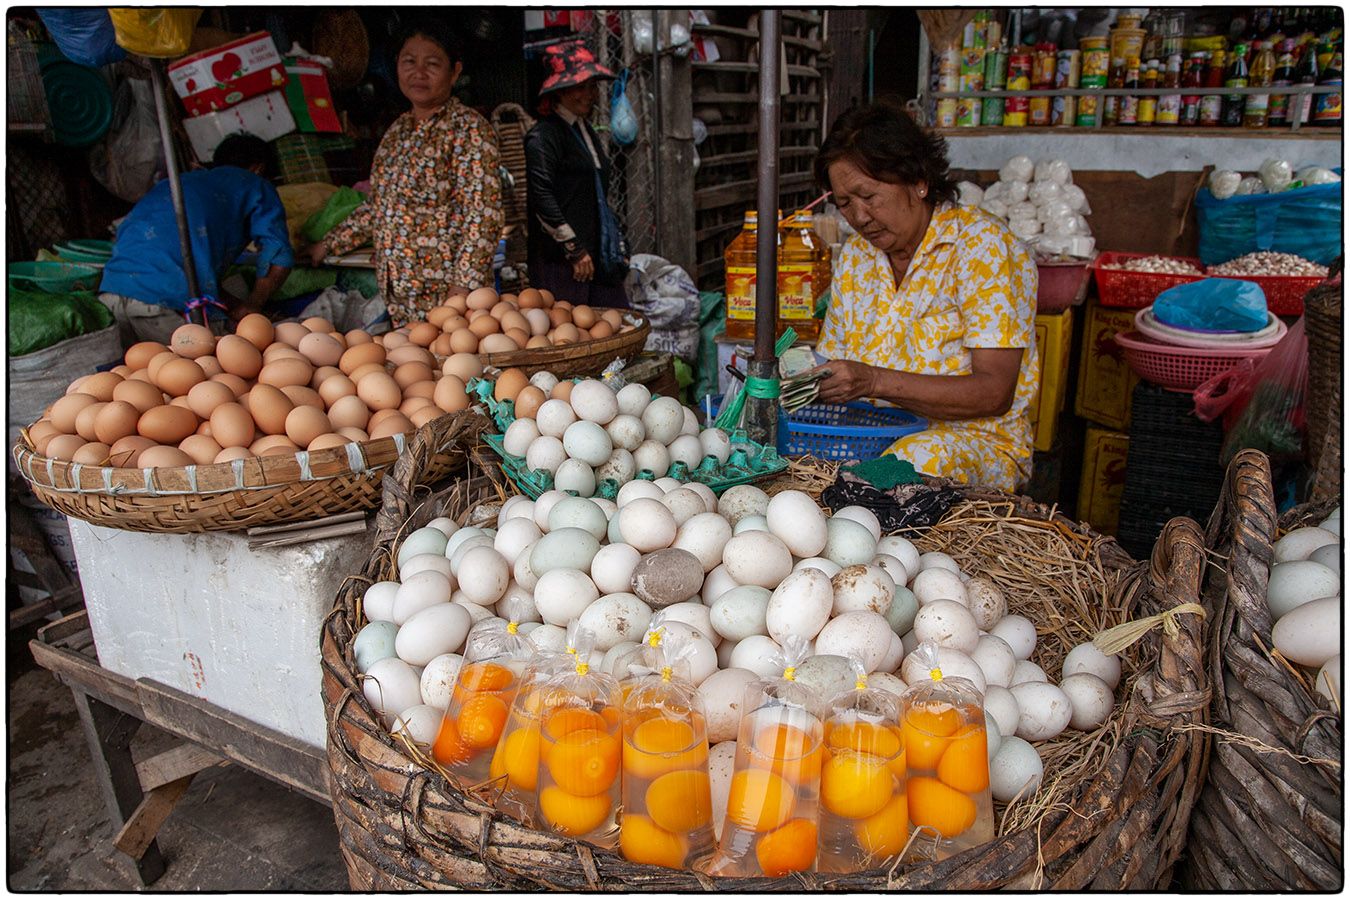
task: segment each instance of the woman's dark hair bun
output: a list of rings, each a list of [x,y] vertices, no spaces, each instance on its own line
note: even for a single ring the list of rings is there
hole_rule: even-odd
[[[814,176],[823,189],[829,189],[829,166],[841,160],[849,160],[873,179],[904,184],[927,183],[927,200],[935,204],[955,201],[957,196],[956,184],[949,174],[946,143],[940,134],[922,129],[897,100],[886,98],[844,112],[834,122],[814,161]]]

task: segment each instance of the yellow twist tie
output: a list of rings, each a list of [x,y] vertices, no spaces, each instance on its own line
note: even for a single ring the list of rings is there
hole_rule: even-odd
[[[855,680],[855,689],[860,691],[865,689],[868,687],[865,675]]]
[[[787,666],[783,673],[783,679],[790,681],[795,681],[796,666]]]
[[[566,653],[570,655],[576,656],[577,652],[576,648],[573,646],[566,646]]]
[[[518,632],[518,623],[513,621],[509,622],[506,629],[509,634],[516,635]]]
[[[589,670],[589,664],[586,662],[578,662],[576,666],[576,672],[580,675],[587,675]]]
[[[1160,623],[1167,637],[1174,640],[1179,637],[1180,632],[1177,617],[1186,614],[1196,614],[1203,618],[1207,615],[1204,607],[1196,603],[1185,603],[1158,614],[1123,623],[1103,631],[1094,636],[1092,643],[1098,650],[1107,655],[1114,655],[1123,651],[1141,639]]]
[[[672,678],[672,668],[669,666],[663,666],[661,670],[661,677],[664,682],[669,682]]]
[[[649,633],[648,638],[648,644],[652,647],[660,647],[662,640],[663,627],[658,629]]]
[[[930,670],[930,679],[935,681],[943,679],[942,671],[936,667]]]

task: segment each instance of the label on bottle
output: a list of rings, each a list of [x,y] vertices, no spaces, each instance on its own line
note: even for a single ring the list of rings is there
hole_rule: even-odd
[[[1199,123],[1204,126],[1216,126],[1221,123],[1222,117],[1223,99],[1221,95],[1205,95],[1200,99],[1199,110]]]
[[[801,319],[810,319],[814,314],[816,298],[814,280],[814,266],[808,265],[787,264],[779,266],[778,303],[778,313],[780,320]]]
[[[728,266],[726,272],[727,318],[753,322],[755,315],[755,301],[756,269],[752,267],[732,267]]]
[[[1181,95],[1177,94],[1158,97],[1157,105],[1156,122],[1160,125],[1177,125],[1180,119],[1181,101]]]

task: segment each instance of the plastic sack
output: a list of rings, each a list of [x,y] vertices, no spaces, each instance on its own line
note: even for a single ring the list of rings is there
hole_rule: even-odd
[[[1235,196],[1248,196],[1267,192],[1261,178],[1254,176],[1246,176],[1241,179],[1235,192]]]
[[[986,198],[980,205],[981,209],[1001,219],[1007,220],[1009,212],[1008,207],[1001,201],[997,199],[990,199]]]
[[[855,675],[854,689],[832,698],[824,729],[825,756],[822,771],[818,872],[849,873],[875,867],[901,852],[908,840],[905,753],[899,715],[899,697],[883,689],[868,688],[865,667],[857,660],[851,660]]]
[[[983,201],[997,200],[1001,202],[1006,201],[1007,189],[1007,183],[1001,181],[997,181],[984,190]]]
[[[1008,204],[1009,214],[1010,220],[1037,220],[1038,216],[1038,210],[1035,204],[1028,201]]]
[[[1323,167],[1312,166],[1299,170],[1294,176],[1294,180],[1306,186],[1333,184],[1339,183],[1341,179],[1337,172]]]
[[[1074,212],[1085,215],[1091,214],[1091,210],[1084,192],[1079,186],[1070,184],[1064,187],[1063,197],[1064,201],[1070,205]]]
[[[1000,183],[1005,184],[1003,200],[1010,206],[1027,201],[1029,190],[1029,186],[1026,182],[1020,181],[1005,181]]]
[[[1015,219],[1010,221],[1009,227],[1015,236],[1024,241],[1035,237],[1043,232],[1042,225],[1037,219]]]
[[[113,316],[106,306],[99,302],[93,292],[78,292],[59,294],[22,290],[10,287],[7,292],[8,353],[12,357],[19,357],[48,348],[74,337],[99,331],[113,325]]]
[[[311,242],[317,242],[323,239],[330,231],[347,218],[365,202],[365,196],[351,188],[343,186],[330,196],[321,208],[306,220],[301,230],[304,237]]]
[[[626,146],[633,144],[637,139],[639,130],[638,121],[630,101],[626,95],[626,86],[629,73],[625,70],[617,78],[611,90],[610,129],[612,137],[620,144]]]
[[[695,360],[698,351],[700,299],[696,285],[685,270],[663,258],[652,254],[636,254],[630,258],[624,286],[631,305],[648,319],[651,329],[645,349],[671,353],[688,360]]]
[[[1049,220],[1042,223],[1042,234],[1057,238],[1069,238],[1079,233],[1078,217],[1071,216]]]
[[[1242,174],[1229,170],[1220,170],[1216,169],[1211,174],[1208,180],[1209,189],[1213,197],[1218,200],[1226,200],[1235,195],[1242,180]]]
[[[197,22],[204,11],[200,8],[172,7],[148,7],[144,8],[108,8],[108,14],[115,30],[117,44],[132,53],[155,58],[170,58],[184,55],[188,51]]]
[[[1294,179],[1293,168],[1287,160],[1267,159],[1261,166],[1258,172],[1261,181],[1267,192],[1276,193],[1285,190],[1290,187]]]
[[[1055,182],[1033,182],[1028,189],[1028,200],[1037,206],[1043,206],[1048,204],[1062,201],[1064,195],[1063,186]]]
[[[1030,182],[1035,173],[1035,165],[1029,157],[1022,155],[1018,155],[1011,158],[1000,168],[999,173],[1000,180],[1006,182],[1019,182],[1023,183]]]
[[[958,204],[965,206],[979,206],[983,199],[983,190],[977,185],[971,182],[963,181],[958,183],[957,187],[958,193]]]
[[[623,684],[622,816],[619,840],[620,853],[631,862],[675,868],[690,868],[702,864],[715,850],[711,785],[708,770],[709,750],[704,705],[695,685],[689,679],[688,656],[695,646],[678,635],[670,635],[653,651],[655,666],[638,668]]]
[[[1256,251],[1270,251],[1294,254],[1322,265],[1329,265],[1341,252],[1342,195],[1339,182],[1292,189],[1277,193],[1219,199],[1209,190],[1201,189],[1196,196],[1195,205],[1199,234],[1199,256],[1204,265],[1216,265]]]
[[[1046,223],[1058,220],[1072,219],[1075,213],[1071,205],[1062,199],[1047,202],[1039,207],[1037,213],[1037,218]]]
[[[1046,183],[1054,183],[1063,186],[1072,183],[1072,172],[1067,162],[1058,159],[1043,160],[1035,164],[1034,177],[1035,182]]]
[[[1207,278],[1173,287],[1160,293],[1153,304],[1153,314],[1160,323],[1178,328],[1215,332],[1225,331],[1254,332],[1266,327],[1269,323],[1266,298],[1260,285],[1254,282],[1230,278]]]
[[[116,32],[107,9],[100,7],[37,7],[38,15],[60,51],[67,59],[80,65],[98,68],[126,58],[126,50],[117,45]]]
[[[937,645],[924,641],[914,652],[920,657],[919,667],[930,674],[930,679],[912,684],[901,697],[901,726],[904,737],[908,782],[907,789],[909,821],[920,834],[914,845],[920,854],[938,860],[994,839],[994,821],[989,775],[986,726],[981,695],[972,682],[961,677],[944,677],[938,662]]]
[[[815,690],[795,680],[796,669],[809,655],[808,643],[796,635],[788,637],[774,664],[783,676],[750,682],[744,689],[733,770],[719,847],[706,870],[708,874],[747,877],[778,877],[813,869],[817,856],[819,787],[823,758],[823,729],[824,703]]]
[[[163,146],[159,134],[151,83],[144,80],[127,78],[121,80],[117,87],[114,100],[114,125],[102,139],[89,149],[90,173],[114,195],[130,203],[138,202],[156,183],[156,177],[163,165]]]

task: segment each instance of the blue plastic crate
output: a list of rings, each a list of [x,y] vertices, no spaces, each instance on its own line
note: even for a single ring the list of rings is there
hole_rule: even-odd
[[[786,453],[790,455],[810,455],[823,460],[866,460],[878,457],[898,439],[927,429],[928,423],[926,419],[897,408],[876,406],[859,401],[846,404],[817,404],[804,407],[788,415],[789,430]],[[711,398],[712,415],[717,416],[722,399],[720,395]]]

